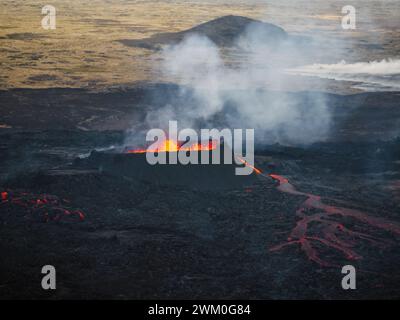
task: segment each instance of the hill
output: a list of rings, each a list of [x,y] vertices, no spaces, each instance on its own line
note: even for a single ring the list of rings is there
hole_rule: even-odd
[[[268,42],[272,42],[286,39],[288,35],[285,30],[275,25],[246,17],[229,15],[230,16],[225,16],[209,21],[184,31],[173,33],[162,33],[151,36],[153,37],[138,40],[128,39],[122,39],[118,41],[128,46],[145,48],[150,49],[158,49],[164,45],[169,45],[179,43],[182,39],[191,34],[199,34],[207,37],[220,47],[229,47],[234,45],[237,37],[247,31],[249,27],[254,28],[262,39],[259,39]]]

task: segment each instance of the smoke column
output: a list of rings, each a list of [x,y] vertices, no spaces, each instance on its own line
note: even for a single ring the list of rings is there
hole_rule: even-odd
[[[194,34],[187,37],[179,44],[167,47],[162,53],[163,59],[162,70],[167,79],[173,79],[181,85],[181,96],[191,96],[190,103],[185,104],[185,110],[174,113],[174,106],[168,105],[158,111],[156,116],[150,113],[148,119],[152,126],[163,126],[162,122],[172,116],[185,125],[194,127],[199,118],[202,122],[215,125],[215,116],[223,117],[226,126],[233,128],[254,128],[259,142],[270,143],[276,142],[305,144],[323,140],[328,136],[331,119],[326,103],[324,95],[312,93],[308,94],[306,99],[298,99],[298,95],[284,92],[280,90],[284,87],[287,76],[284,71],[289,63],[300,60],[302,49],[296,41],[290,39],[274,44],[265,44],[259,30],[250,25],[244,33],[237,38],[236,48],[241,52],[246,52],[246,58],[237,66],[229,66],[225,63],[220,50],[213,42],[206,37]],[[274,90],[270,91],[270,83]]]

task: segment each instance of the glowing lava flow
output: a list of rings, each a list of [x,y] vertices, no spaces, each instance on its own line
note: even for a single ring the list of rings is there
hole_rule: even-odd
[[[242,158],[238,156],[236,156],[237,159],[246,166],[249,167],[254,170],[255,173],[261,175],[265,176],[266,175],[262,174],[261,170],[260,170],[252,165],[250,164]]]
[[[333,265],[320,258],[315,243],[319,243],[337,251],[341,253],[349,260],[355,260],[363,258],[353,250],[357,244],[356,239],[365,240],[378,247],[385,247],[392,242],[358,231],[353,231],[346,227],[334,219],[345,218],[351,218],[367,226],[390,232],[396,235],[400,235],[400,225],[384,219],[370,216],[365,213],[358,210],[324,204],[320,196],[302,192],[297,190],[286,178],[276,174],[264,175],[261,170],[251,166],[242,159],[238,157],[244,164],[253,168],[257,174],[267,177],[279,182],[278,190],[285,193],[302,196],[307,198],[296,211],[296,216],[300,218],[291,232],[286,242],[270,248],[270,251],[277,251],[288,246],[298,244],[302,250],[310,260],[315,262],[322,266],[329,266]],[[316,223],[317,228],[322,235],[318,236],[312,234],[310,226]]]
[[[177,142],[173,140],[168,139],[163,141],[159,146],[154,149],[131,149],[124,152],[129,153],[137,154],[149,152],[167,152],[190,151],[208,151],[216,149],[217,145],[217,141],[209,141],[205,143],[203,142],[195,143],[189,146],[184,145],[180,146]]]
[[[36,195],[28,193],[22,192],[20,193],[8,191],[0,192],[1,198],[0,205],[16,205],[20,207],[24,208],[28,210],[32,213],[42,213],[45,220],[47,222],[51,220],[56,221],[60,220],[64,216],[76,216],[82,221],[84,220],[85,216],[83,212],[79,210],[70,209],[68,206],[69,201],[65,199],[60,199],[53,195],[43,194],[45,195]]]
[[[279,182],[278,190],[290,194],[308,197],[302,204],[296,212],[296,216],[300,218],[285,243],[272,247],[269,251],[277,251],[289,245],[298,244],[305,253],[309,259],[323,266],[330,266],[331,264],[321,259],[314,244],[318,242],[343,254],[347,259],[352,260],[363,258],[352,249],[356,246],[356,239],[366,240],[372,244],[381,247],[385,247],[389,242],[385,240],[377,238],[365,233],[350,230],[340,223],[334,220],[340,218],[352,218],[370,227],[373,227],[400,235],[400,225],[381,218],[372,217],[358,210],[324,204],[320,196],[301,192],[296,190],[294,186],[289,183],[288,179],[275,174],[269,174],[271,178]],[[315,236],[310,233],[310,225],[314,223],[319,223],[318,228],[321,232],[322,236]]]

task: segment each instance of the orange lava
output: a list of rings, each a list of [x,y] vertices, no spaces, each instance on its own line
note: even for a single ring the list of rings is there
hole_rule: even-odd
[[[169,139],[165,140],[159,146],[154,149],[132,149],[125,151],[126,153],[139,154],[149,152],[167,152],[190,151],[208,151],[216,149],[217,145],[216,141],[203,142],[195,143],[189,146],[184,145],[184,146],[179,145],[176,141]]]
[[[46,222],[51,220],[56,221],[60,220],[64,216],[77,216],[82,222],[85,218],[84,214],[81,210],[71,209],[68,205],[69,201],[65,199],[59,199],[57,196],[45,194],[37,195],[31,193],[10,191],[8,192],[5,191],[0,193],[1,197],[0,205],[5,205],[22,207],[31,213],[41,213],[43,216]]]
[[[262,174],[261,170],[258,169],[247,162],[243,159],[241,157],[237,156],[236,158],[246,166],[251,168],[252,169],[253,169],[256,174]]]

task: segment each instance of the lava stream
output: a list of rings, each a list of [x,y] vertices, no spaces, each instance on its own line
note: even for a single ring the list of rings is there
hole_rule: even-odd
[[[370,216],[365,213],[358,210],[324,204],[320,196],[315,195],[299,191],[284,177],[274,174],[269,174],[271,178],[279,182],[278,190],[285,193],[304,196],[307,198],[296,211],[296,216],[300,218],[291,232],[286,242],[282,244],[270,248],[270,251],[277,251],[292,244],[299,244],[309,259],[323,266],[330,266],[331,264],[321,259],[313,243],[318,242],[341,253],[349,260],[355,260],[363,258],[353,250],[357,243],[357,239],[365,240],[376,246],[383,247],[387,246],[390,242],[365,233],[350,230],[342,224],[334,220],[334,216],[343,218],[350,217],[369,226],[390,232],[400,236],[400,227],[399,225],[385,219]],[[313,223],[318,223],[322,234],[321,236],[312,235],[310,231],[310,225]],[[341,238],[346,237],[346,240]]]
[[[65,199],[59,199],[57,196],[45,194],[39,195],[23,192],[4,191],[0,193],[1,197],[0,205],[15,205],[24,208],[32,213],[38,213],[42,214],[46,222],[51,221],[49,220],[57,221],[66,216],[76,216],[82,221],[84,220],[85,216],[83,212],[79,210],[68,208],[69,201]]]

